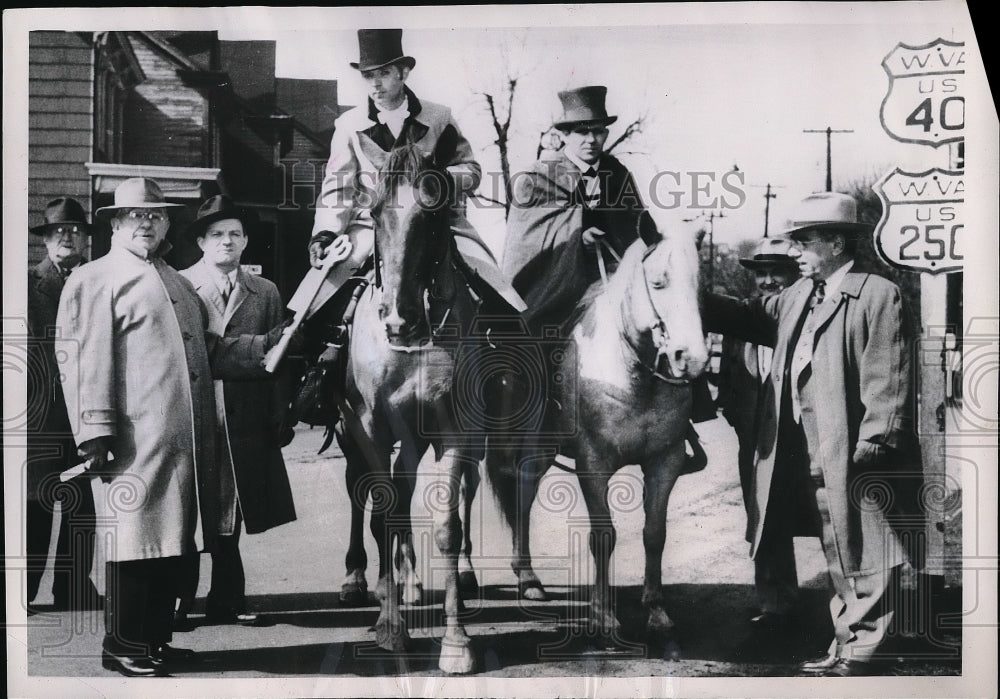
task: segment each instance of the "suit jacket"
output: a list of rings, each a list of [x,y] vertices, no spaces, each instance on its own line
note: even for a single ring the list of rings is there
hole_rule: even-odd
[[[59,300],[65,283],[63,275],[48,256],[43,261],[29,270],[27,288],[28,299],[27,382],[27,466],[23,476],[27,499],[52,501],[51,489],[58,484],[58,475],[76,462],[76,451],[59,376],[53,342],[60,335],[57,320]]]
[[[224,534],[233,532],[237,498],[248,533],[257,533],[297,519],[292,494],[280,446],[280,431],[287,413],[290,399],[287,373],[279,373],[277,377],[250,381],[215,381],[217,413],[221,435],[220,488],[223,495]],[[224,303],[213,274],[203,260],[180,273],[190,281],[208,309],[209,328],[218,335],[233,337],[264,334],[279,324],[285,315],[278,288],[270,280],[238,270],[236,283],[228,303]]]
[[[811,464],[821,469],[828,493],[832,523],[844,575],[868,574],[899,559],[903,552],[888,519],[896,513],[912,519],[919,514],[906,494],[913,491],[922,469],[914,448],[911,341],[904,330],[899,289],[886,279],[854,269],[847,274],[839,290],[814,311],[814,332],[811,363],[795,378],[786,373],[812,289],[812,281],[803,278],[777,295],[745,302],[715,295],[707,297],[704,309],[706,328],[774,347],[771,375],[774,389],[766,393],[757,433],[756,477],[753,487],[752,554],[759,545],[772,493],[772,483],[779,442],[779,426],[790,422],[789,405],[781,399],[785,382],[794,382],[787,390],[798,391],[802,408],[802,424]],[[899,458],[873,471],[853,463],[854,448],[863,441],[892,448]],[[890,502],[883,508],[878,502],[888,491]]]
[[[600,278],[595,250],[586,250],[582,242],[582,232],[593,225],[606,233],[604,239],[620,256],[639,236],[640,221],[645,210],[630,172],[614,156],[601,156],[597,169],[601,184],[599,204],[591,209],[586,206],[581,185],[582,173],[570,159],[561,152],[555,156],[537,161],[529,171],[517,177],[507,224],[507,232],[502,263],[503,272],[529,307],[524,316],[532,328],[550,325],[562,325],[591,284]],[[610,273],[617,267],[614,259],[605,259]]]
[[[108,546],[105,560],[120,561],[178,556],[202,549],[213,550],[221,525],[221,507],[215,445],[213,376],[236,378],[266,376],[261,365],[266,349],[266,337],[222,338],[208,331],[208,312],[188,280],[164,262],[160,254],[142,256],[114,244],[106,256],[82,266],[68,278],[60,300],[58,323],[63,336],[57,342],[67,406],[77,445],[96,438],[108,438],[114,459],[108,464],[113,478],[97,502],[97,538]]]

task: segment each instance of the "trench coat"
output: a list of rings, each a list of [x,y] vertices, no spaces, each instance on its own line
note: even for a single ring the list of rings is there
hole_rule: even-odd
[[[266,337],[220,338],[207,332],[208,313],[190,283],[162,260],[162,253],[143,257],[114,245],[106,256],[80,267],[69,277],[61,298],[57,320],[64,337],[57,343],[69,416],[77,446],[96,437],[108,438],[113,459],[108,465],[110,481],[96,502],[98,540],[106,543],[105,560],[120,561],[170,557],[213,549],[220,526],[219,476],[215,455],[213,375],[236,378],[264,377],[261,365],[267,346]]]
[[[640,221],[645,210],[630,172],[614,157],[603,154],[596,169],[601,180],[601,199],[593,209],[586,207],[581,187],[582,173],[570,159],[562,152],[536,162],[531,169],[515,179],[501,269],[529,307],[523,317],[535,332],[543,326],[562,326],[591,284],[600,278],[596,252],[585,248],[582,241],[582,232],[593,225],[605,232],[604,240],[620,255],[640,236]],[[606,257],[607,270],[610,274],[616,267],[616,260]]]
[[[215,381],[216,406],[220,422],[220,481],[222,485],[224,534],[233,534],[237,499],[247,533],[259,533],[296,519],[292,493],[280,446],[280,431],[289,407],[288,375],[281,375],[257,381]],[[277,286],[267,279],[238,270],[236,284],[226,305],[211,272],[202,260],[181,272],[192,284],[207,308],[210,330],[216,334],[230,337],[264,334],[283,321],[284,309]]]
[[[43,261],[29,270],[27,289],[28,310],[27,323],[28,327],[27,354],[28,361],[27,382],[27,454],[28,462],[24,479],[27,499],[31,501],[42,499],[51,500],[53,487],[58,484],[58,475],[76,462],[76,450],[68,417],[56,360],[54,340],[58,337],[57,315],[60,296],[64,285],[64,276],[47,256]]]
[[[894,525],[900,521],[912,527],[921,514],[910,496],[922,474],[914,435],[911,343],[902,321],[900,289],[886,279],[858,270],[856,264],[844,279],[838,291],[814,311],[815,336],[810,365],[793,380],[785,373],[812,290],[812,280],[802,279],[780,293],[766,298],[744,301],[709,294],[703,310],[707,329],[774,347],[770,384],[762,400],[756,447],[756,467],[748,513],[752,556],[757,552],[773,492],[772,479],[779,454],[779,425],[790,417],[781,413],[790,407],[782,400],[783,382],[795,381],[788,389],[800,391],[802,419],[811,464],[820,466],[825,481],[837,552],[844,576],[866,575],[902,562],[909,553],[903,549]],[[872,470],[853,462],[856,446],[864,441],[891,448],[897,458]]]

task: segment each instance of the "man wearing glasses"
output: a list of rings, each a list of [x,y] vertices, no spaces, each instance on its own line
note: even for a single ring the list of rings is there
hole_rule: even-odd
[[[58,335],[57,314],[59,301],[67,276],[83,262],[91,229],[81,204],[72,198],[62,197],[49,202],[44,212],[44,223],[29,230],[43,239],[47,254],[39,264],[29,270],[28,285],[29,371],[27,375],[28,403],[33,409],[28,411],[28,466],[24,475],[26,483],[26,561],[28,586],[25,600],[30,615],[34,610],[32,602],[38,592],[46,564],[56,499],[62,504],[55,563],[53,595],[55,610],[90,609],[100,606],[100,597],[90,577],[93,560],[95,506],[89,479],[75,478],[60,484],[59,474],[76,464],[76,451],[60,383],[53,342]]]
[[[107,255],[84,266],[69,278],[60,300],[58,323],[62,335],[56,343],[67,407],[80,458],[107,486],[97,501],[98,539],[105,548],[106,570],[105,634],[102,657],[103,668],[136,677],[164,674],[174,665],[195,661],[194,652],[169,646],[179,574],[185,570],[184,561],[202,549],[215,550],[224,517],[216,452],[214,378],[264,378],[264,353],[280,339],[282,324],[266,334],[221,337],[210,331],[207,311],[191,284],[164,261],[171,213],[181,206],[166,202],[157,182],[144,178],[130,178],[117,187],[113,205],[97,209],[96,216],[111,222],[111,248]]]

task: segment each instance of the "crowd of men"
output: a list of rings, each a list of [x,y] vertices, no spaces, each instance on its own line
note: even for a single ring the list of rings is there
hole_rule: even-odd
[[[242,211],[223,195],[205,200],[188,232],[204,253],[199,263],[178,273],[163,260],[175,211],[153,179],[133,178],[119,185],[112,204],[94,212],[111,227],[111,250],[91,263],[82,257],[92,228],[80,203],[66,197],[49,203],[43,223],[30,230],[44,239],[48,257],[28,273],[29,321],[36,367],[28,386],[33,425],[27,468],[26,540],[29,614],[44,570],[55,500],[62,506],[54,594],[58,608],[105,608],[104,667],[129,677],[154,676],[199,661],[195,652],[170,645],[173,631],[186,629],[198,584],[198,552],[211,552],[212,576],[205,611],[212,623],[256,624],[259,617],[247,607],[239,543],[242,529],[254,534],[296,519],[281,449],[292,439],[287,376],[263,371],[264,354],[277,343],[287,322],[276,285],[240,268],[247,237]],[[900,566],[909,558],[874,490],[897,474],[920,472],[914,444],[910,346],[898,287],[855,263],[857,239],[871,228],[857,222],[856,203],[846,195],[823,193],[805,198],[783,235],[767,239],[742,264],[755,274],[759,296],[745,301],[710,294],[704,305],[705,328],[727,336],[719,399],[740,440],[738,464],[760,605],[752,624],[775,634],[795,623],[797,588],[793,536],[819,536],[829,572],[834,639],[822,657],[802,664],[802,673],[825,675],[874,674],[893,618]],[[588,86],[559,93],[564,112],[554,125],[564,137],[562,149],[539,160],[515,190],[502,262],[498,261],[456,205],[449,211],[456,247],[492,310],[522,317],[530,334],[565,321],[590,285],[635,241],[658,237],[626,166],[603,150],[610,123],[604,86]],[[331,250],[351,249],[327,276],[331,308],[346,309],[352,281],[365,272],[374,248],[373,220],[360,195],[393,148],[414,143],[453,179],[457,190],[471,195],[479,184],[481,170],[448,107],[419,99],[405,84],[417,61],[402,51],[401,30],[360,30],[357,70],[369,87],[369,101],[338,118],[308,251],[315,268]],[[96,534],[105,571],[103,596],[91,581]],[[338,344],[319,360],[335,363]]]

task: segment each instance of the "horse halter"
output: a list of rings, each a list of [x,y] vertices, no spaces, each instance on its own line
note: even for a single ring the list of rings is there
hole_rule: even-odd
[[[656,249],[656,242],[645,249],[640,265],[642,270],[643,284],[648,300],[656,321],[651,328],[651,335],[653,344],[657,351],[651,366],[643,365],[653,376],[669,384],[682,386],[691,384],[691,380],[673,375],[667,347],[670,337],[666,324],[655,305],[649,286],[649,282],[644,263],[647,257]],[[667,359],[666,364],[667,370],[666,374],[660,372],[659,368],[664,359]]]

